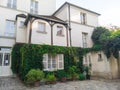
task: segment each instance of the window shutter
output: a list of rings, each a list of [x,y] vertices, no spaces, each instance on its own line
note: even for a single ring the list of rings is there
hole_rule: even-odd
[[[47,70],[48,70],[48,54],[44,54],[43,57],[43,66],[44,68],[42,69]]]
[[[64,55],[62,54],[58,54],[58,69],[64,69]]]

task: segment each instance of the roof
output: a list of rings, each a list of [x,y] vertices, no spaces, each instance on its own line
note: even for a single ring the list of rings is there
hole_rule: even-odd
[[[17,14],[16,17],[16,21],[18,17],[26,18],[27,16],[24,14]]]
[[[25,25],[27,25],[27,24],[31,17],[32,18],[41,19],[47,21],[51,21],[62,24],[66,25],[68,24],[64,21],[54,16],[50,16],[40,15],[31,14],[28,14],[27,19],[26,17]]]
[[[90,10],[76,5],[68,2],[65,2],[53,15],[54,15],[62,9],[65,5],[69,5],[83,10],[93,13],[98,15],[102,15],[100,14]]]

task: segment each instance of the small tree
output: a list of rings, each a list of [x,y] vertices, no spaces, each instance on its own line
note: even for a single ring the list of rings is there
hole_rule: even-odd
[[[109,30],[103,27],[96,27],[93,32],[92,37],[91,37],[95,45],[96,44],[101,44],[101,42],[102,42],[108,37],[105,37],[107,33],[107,36],[109,34]]]

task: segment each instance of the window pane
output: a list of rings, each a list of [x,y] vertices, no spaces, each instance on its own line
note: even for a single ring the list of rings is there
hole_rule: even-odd
[[[9,53],[5,53],[4,56],[4,66],[9,66],[10,62],[10,54]]]
[[[7,7],[9,7],[10,9],[11,5],[12,0],[7,0]]]
[[[63,35],[63,27],[61,26],[57,26],[57,35]]]
[[[6,27],[5,36],[14,36],[15,34],[15,26],[13,21],[11,21],[7,20],[6,23]]]
[[[13,8],[16,8],[17,0],[13,0],[13,6],[12,4]]]
[[[3,55],[4,54],[0,53],[0,66],[2,66]]]
[[[45,24],[43,23],[38,22],[38,31],[45,32]]]
[[[33,0],[31,0],[31,5],[30,9],[31,13],[36,14],[38,13],[38,2]]]
[[[56,60],[55,56],[52,56],[52,68],[54,69],[58,68],[57,67],[56,63],[57,65]]]

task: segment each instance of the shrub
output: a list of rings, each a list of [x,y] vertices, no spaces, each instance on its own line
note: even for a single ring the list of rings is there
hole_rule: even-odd
[[[39,69],[31,69],[26,76],[27,80],[27,82],[33,82],[42,80],[44,78],[44,74],[43,71],[42,71]]]
[[[67,75],[65,71],[63,70],[58,70],[56,74],[58,79],[65,78]]]
[[[56,78],[54,74],[47,74],[46,79],[46,81],[51,82],[52,81],[56,81]]]
[[[79,76],[79,80],[84,80],[85,79],[85,75],[81,73]]]

